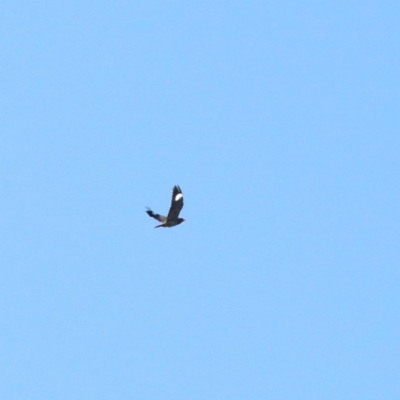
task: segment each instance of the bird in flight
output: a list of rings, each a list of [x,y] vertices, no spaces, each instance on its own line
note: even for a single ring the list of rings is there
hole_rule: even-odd
[[[147,208],[147,213],[150,217],[154,218],[162,223],[154,228],[163,227],[172,227],[180,224],[186,220],[182,218],[179,218],[179,214],[182,209],[184,204],[183,201],[183,195],[180,187],[176,185],[173,189],[171,205],[167,217],[159,214],[155,214],[148,206]]]

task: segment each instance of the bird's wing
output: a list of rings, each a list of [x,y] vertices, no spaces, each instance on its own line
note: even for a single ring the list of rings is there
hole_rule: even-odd
[[[183,195],[181,190],[179,186],[174,186],[173,191],[171,205],[168,215],[167,219],[169,220],[173,220],[178,218],[180,212],[183,207],[184,203],[183,202]]]
[[[155,214],[149,207],[145,207],[147,208],[147,211],[146,211],[149,216],[161,222],[162,223],[166,222],[167,219],[168,218],[159,214]]]

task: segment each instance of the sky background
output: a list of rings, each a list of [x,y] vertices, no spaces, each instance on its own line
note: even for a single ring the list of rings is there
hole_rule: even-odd
[[[6,400],[200,399],[391,400],[400,399],[400,184],[400,3],[396,1],[103,1],[4,1],[0,4],[0,263],[0,398]],[[157,222],[146,215],[145,205],[164,215],[169,209],[173,185],[180,184],[186,200],[181,215],[187,221],[172,229],[153,229]]]

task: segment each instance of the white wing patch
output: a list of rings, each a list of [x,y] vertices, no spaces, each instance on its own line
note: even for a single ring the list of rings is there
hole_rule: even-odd
[[[181,200],[180,199],[184,196],[180,193],[175,196],[175,201]]]

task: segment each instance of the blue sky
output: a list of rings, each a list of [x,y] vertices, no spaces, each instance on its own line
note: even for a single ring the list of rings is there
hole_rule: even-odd
[[[400,398],[399,245],[400,53],[399,3],[362,1],[190,1],[115,1],[3,1],[0,7],[0,100],[1,264],[0,397],[6,400],[101,399],[204,399],[388,400]],[[186,199],[181,215],[187,221],[172,229],[153,229],[157,222],[145,215],[145,205],[166,214],[173,185],[180,184]]]

